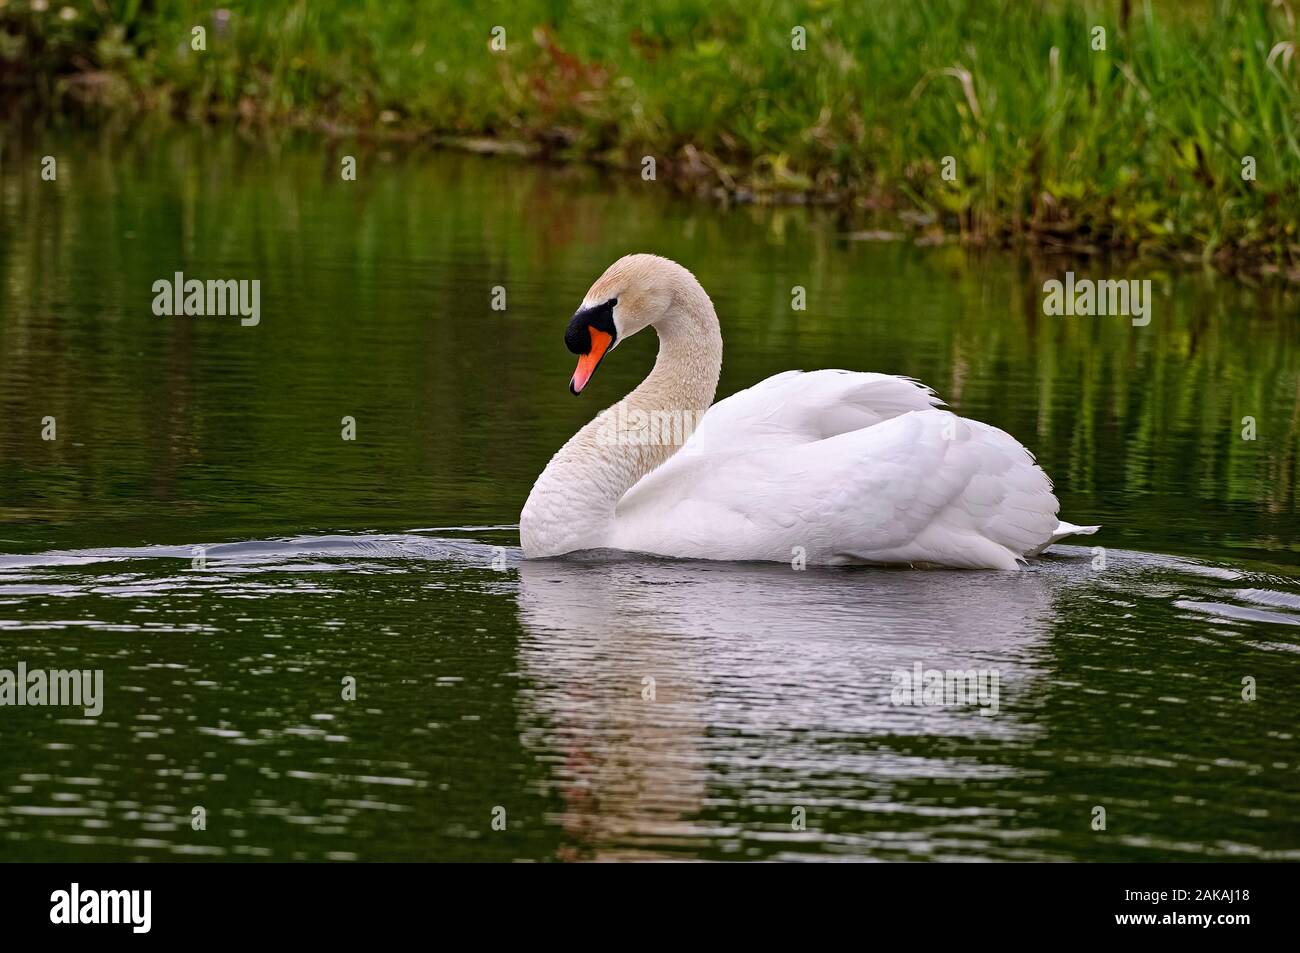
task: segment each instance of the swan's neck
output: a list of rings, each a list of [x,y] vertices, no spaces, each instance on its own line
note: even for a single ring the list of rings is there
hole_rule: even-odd
[[[577,432],[554,456],[532,489],[521,516],[520,531],[524,554],[531,558],[607,546],[617,503],[633,485],[668,459],[690,435],[713,401],[720,373],[722,344],[718,321],[709,298],[700,288],[697,294],[679,298],[673,311],[654,326],[661,342],[654,369],[640,385]]]

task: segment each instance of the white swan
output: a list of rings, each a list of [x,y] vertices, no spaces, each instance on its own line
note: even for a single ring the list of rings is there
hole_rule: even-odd
[[[881,563],[1012,570],[1063,536],[1097,530],[1060,522],[1050,481],[1023,446],[1002,430],[946,412],[932,390],[908,378],[836,370],[779,373],[712,406],[723,351],[719,325],[711,300],[689,270],[663,257],[639,253],[617,260],[594,284],[566,330],[565,345],[580,358],[569,389],[580,394],[609,350],[647,326],[655,327],[661,345],[653,371],[636,389],[577,432],[554,456],[533,487],[520,518],[521,546],[529,559],[586,550],[611,549],[684,558],[775,561],[814,564]]]

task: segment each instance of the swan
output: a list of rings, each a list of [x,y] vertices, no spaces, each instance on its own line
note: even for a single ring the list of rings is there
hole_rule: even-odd
[[[797,565],[892,564],[1014,570],[1064,536],[1097,530],[1061,522],[1051,483],[1027,449],[1003,430],[950,413],[931,389],[907,377],[840,370],[782,372],[714,404],[722,357],[722,337],[712,301],[691,272],[671,259],[635,253],[616,260],[592,286],[565,331],[565,345],[579,358],[569,386],[574,396],[584,392],[607,353],[644,328],[653,326],[661,342],[653,370],[638,387],[583,427],[557,451],[533,486],[519,518],[524,558],[543,558],[589,550],[615,550],[677,558],[737,561],[779,561]]]

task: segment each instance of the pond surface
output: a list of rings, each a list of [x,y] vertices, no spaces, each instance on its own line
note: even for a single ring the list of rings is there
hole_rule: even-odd
[[[1056,262],[847,237],[857,227],[819,210],[720,208],[670,197],[666,184],[505,159],[205,133],[135,135],[45,133],[0,141],[0,669],[102,669],[104,710],[0,706],[0,859],[599,859],[625,857],[1103,860],[1300,859],[1300,319],[1293,293],[1158,267]],[[841,367],[910,375],[929,383],[958,411],[1004,428],[1027,444],[1056,482],[1065,519],[1105,526],[1085,547],[1061,546],[1020,574],[682,563],[604,555],[527,564],[519,558],[515,522],[533,480],[567,435],[638,382],[654,359],[650,334],[622,345],[581,398],[571,398],[563,328],[591,282],[620,254],[653,250],[686,263],[715,298],[726,344],[720,396],[788,368]],[[1042,283],[1072,267],[1080,276],[1151,278],[1153,319],[1044,317]],[[152,283],[180,271],[188,277],[259,279],[261,319],[155,316]],[[895,674],[921,668],[996,673],[996,705],[893,705]],[[359,159],[355,183],[337,174],[344,154]],[[57,180],[41,180],[41,156],[57,157]],[[807,311],[791,309],[793,287],[806,288]]]

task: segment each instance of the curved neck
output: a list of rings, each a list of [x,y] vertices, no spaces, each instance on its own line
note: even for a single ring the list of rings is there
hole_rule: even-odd
[[[697,286],[677,292],[669,313],[654,326],[661,343],[653,370],[638,387],[579,430],[554,456],[534,486],[521,515],[520,534],[525,556],[534,557],[604,547],[618,502],[630,488],[674,454],[689,437],[713,401],[721,369],[722,343],[717,317],[708,296]]]

